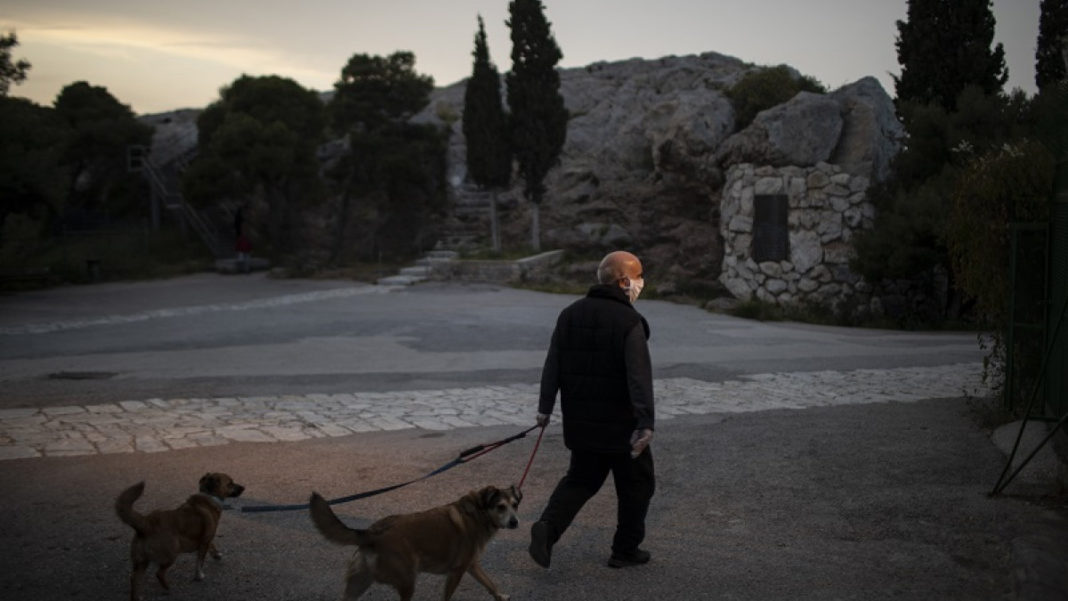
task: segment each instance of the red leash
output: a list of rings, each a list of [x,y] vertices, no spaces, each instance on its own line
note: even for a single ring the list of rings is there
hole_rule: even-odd
[[[524,483],[539,447],[545,430],[545,426],[542,426],[540,430],[539,435],[523,474],[523,475],[516,489],[521,490]]]

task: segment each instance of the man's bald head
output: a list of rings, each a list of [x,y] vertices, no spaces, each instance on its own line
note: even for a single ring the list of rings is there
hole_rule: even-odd
[[[642,266],[640,261],[634,254],[624,251],[615,251],[606,255],[600,263],[597,272],[598,282],[602,284],[612,284],[625,278],[631,280],[642,278]]]

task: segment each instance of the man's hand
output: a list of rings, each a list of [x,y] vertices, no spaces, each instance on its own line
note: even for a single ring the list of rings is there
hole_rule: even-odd
[[[637,458],[649,445],[653,438],[653,430],[647,428],[637,430],[632,434],[631,441],[632,448],[631,453],[631,458]]]
[[[548,425],[551,417],[549,414],[538,413],[536,418],[536,422],[537,426],[544,428]]]

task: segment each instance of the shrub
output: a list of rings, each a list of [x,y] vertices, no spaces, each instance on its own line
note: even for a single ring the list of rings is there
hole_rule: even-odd
[[[826,93],[824,86],[814,78],[807,76],[800,76],[784,64],[773,67],[766,67],[749,73],[726,92],[735,110],[735,130],[738,131],[748,126],[759,112],[786,102],[802,91],[817,93]]]

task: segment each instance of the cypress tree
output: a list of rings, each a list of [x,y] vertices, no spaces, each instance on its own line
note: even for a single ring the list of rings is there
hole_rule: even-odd
[[[493,249],[499,252],[500,246],[496,209],[497,189],[508,185],[511,178],[512,156],[509,144],[508,120],[502,104],[499,71],[490,60],[483,20],[479,15],[475,41],[473,71],[465,91],[463,119],[463,131],[465,135],[468,173],[472,180],[481,187],[490,189],[491,235]]]
[[[958,96],[968,85],[976,85],[988,94],[1000,93],[1008,76],[1002,44],[998,43],[991,48],[996,28],[990,0],[908,0],[907,21],[897,21],[898,35],[896,42],[898,61],[902,68],[901,75],[894,77],[898,108],[905,102],[936,103],[951,113],[955,110]]]
[[[1055,83],[1063,81],[1068,77],[1068,69],[1065,64],[1066,59],[1063,53],[1068,49],[1068,0],[1042,0],[1036,54],[1036,84],[1040,91]]]
[[[543,12],[544,8],[540,0],[513,0],[509,5],[512,51],[512,71],[506,75],[508,103],[512,114],[512,146],[524,184],[524,194],[532,204],[532,245],[535,250],[540,250],[540,223],[539,206],[545,191],[543,180],[549,171],[558,161],[566,136],[568,114],[559,91],[560,81],[556,66],[562,55]]]

